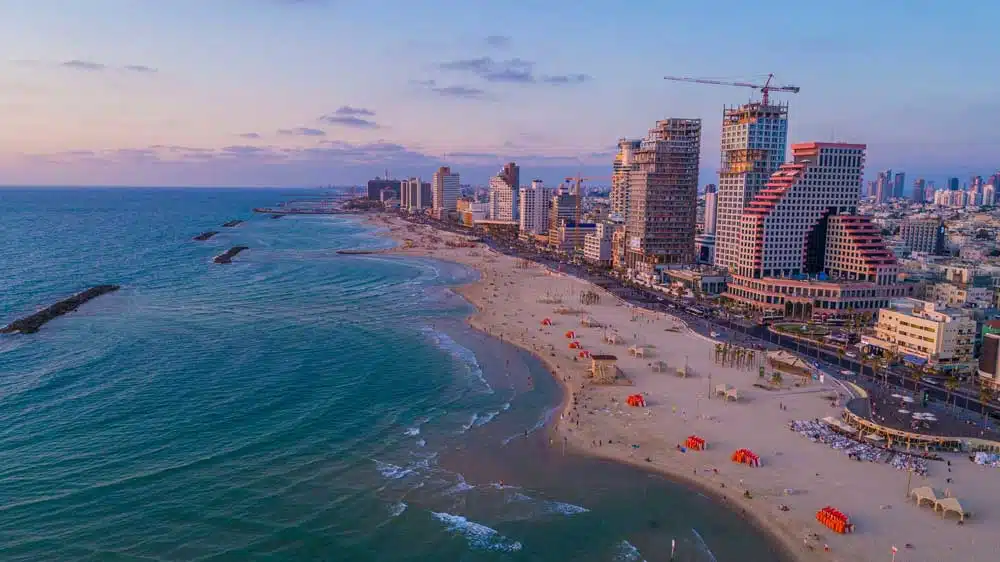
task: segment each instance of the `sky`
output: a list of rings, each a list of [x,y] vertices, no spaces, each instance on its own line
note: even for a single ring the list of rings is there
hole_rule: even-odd
[[[886,167],[943,182],[946,176],[988,175],[1000,168],[1000,80],[996,24],[1000,19],[1000,3],[977,0],[841,0],[837,2],[772,1],[763,3],[711,0],[697,2],[577,0],[367,0],[0,0],[0,139],[0,185],[271,186],[355,185],[388,171],[392,177],[429,176],[439,165],[450,165],[466,183],[482,184],[509,159],[521,164],[521,177],[555,183],[579,172],[607,185],[617,138],[644,136],[658,118],[702,118],[701,184],[713,183],[717,176],[722,108],[760,95],[752,89],[664,81],[664,75],[756,82],[772,72],[777,83],[800,86],[799,94],[774,94],[790,104],[789,142],[838,140],[868,144],[867,174]]]

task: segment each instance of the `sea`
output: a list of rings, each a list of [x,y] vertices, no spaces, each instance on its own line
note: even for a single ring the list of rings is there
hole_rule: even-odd
[[[93,285],[115,283],[121,288],[45,325],[37,334],[0,336],[0,561],[667,561],[782,561],[778,547],[733,508],[653,473],[581,455],[550,442],[549,429],[561,397],[559,387],[534,356],[469,328],[464,321],[473,308],[452,289],[477,278],[475,270],[441,261],[384,255],[337,255],[335,250],[387,248],[394,242],[358,216],[255,216],[250,209],[320,192],[256,189],[0,188],[0,326]],[[214,264],[213,257],[238,244],[250,247],[230,264]],[[205,242],[191,239],[207,229],[220,232]],[[246,221],[235,227],[220,226],[233,218]]]

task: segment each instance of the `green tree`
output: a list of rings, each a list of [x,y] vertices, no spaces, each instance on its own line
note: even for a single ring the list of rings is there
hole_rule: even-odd
[[[981,412],[983,416],[984,425],[986,424],[987,418],[987,406],[991,401],[995,399],[996,393],[991,387],[983,383],[979,388],[979,399],[981,403]]]
[[[944,386],[947,392],[946,403],[950,402],[953,409],[956,407],[953,401],[954,395],[955,390],[959,389],[960,383],[959,379],[953,374],[951,374],[948,379],[944,382]]]

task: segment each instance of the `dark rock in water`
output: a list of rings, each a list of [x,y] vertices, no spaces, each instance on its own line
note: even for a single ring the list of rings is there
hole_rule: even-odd
[[[364,255],[384,253],[384,250],[371,250],[349,249],[343,249],[341,250],[337,250],[336,253],[342,255]]]
[[[203,241],[207,240],[211,238],[219,232],[217,231],[206,231],[194,237],[193,240],[199,241]]]
[[[273,214],[269,216],[272,219],[279,219],[283,217],[285,215],[277,214]]]
[[[37,332],[41,326],[55,318],[76,310],[81,305],[104,294],[119,290],[120,286],[109,284],[93,287],[54,304],[34,314],[15,321],[0,329],[0,333],[17,333],[28,334]]]
[[[226,252],[215,257],[213,261],[218,264],[225,264],[232,263],[232,258],[241,252],[250,248],[246,246],[235,246],[226,251]]]
[[[235,227],[243,223],[245,221],[241,220],[231,220],[226,222],[221,226],[226,227]]]

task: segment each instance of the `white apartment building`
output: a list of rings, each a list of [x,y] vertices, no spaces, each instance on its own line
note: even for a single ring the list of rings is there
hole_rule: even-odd
[[[734,107],[724,107],[721,144],[721,164],[717,189],[717,221],[716,228],[715,265],[732,269],[738,264],[741,233],[741,221],[746,207],[755,195],[766,186],[771,176],[784,163],[787,148],[788,106],[780,104],[774,105],[756,102]]]
[[[548,229],[549,211],[553,190],[544,186],[542,180],[534,180],[529,187],[520,187],[518,202],[519,228],[522,235],[536,235],[546,233]]]
[[[931,367],[941,371],[958,373],[970,373],[974,365],[973,350],[976,333],[976,322],[966,309],[939,309],[934,303],[912,299],[903,299],[893,303],[893,307],[880,310],[874,336],[864,336],[861,343],[879,348],[907,361],[919,364],[925,362]]]
[[[488,196],[489,216],[490,220],[511,221],[516,221],[518,209],[518,188],[510,185],[500,174],[490,179]]]
[[[596,224],[594,231],[584,236],[584,259],[590,263],[605,267],[610,266],[612,261],[612,240],[613,234],[618,225],[612,223],[602,222]]]
[[[449,211],[455,211],[457,208],[457,201],[461,191],[460,184],[460,178],[458,173],[452,173],[449,167],[440,167],[434,174],[432,180],[432,187],[433,211],[435,216],[439,219],[443,219]]]
[[[400,208],[412,212],[417,212],[425,206],[422,196],[422,180],[418,177],[412,177],[412,178],[401,180],[400,197]]]

